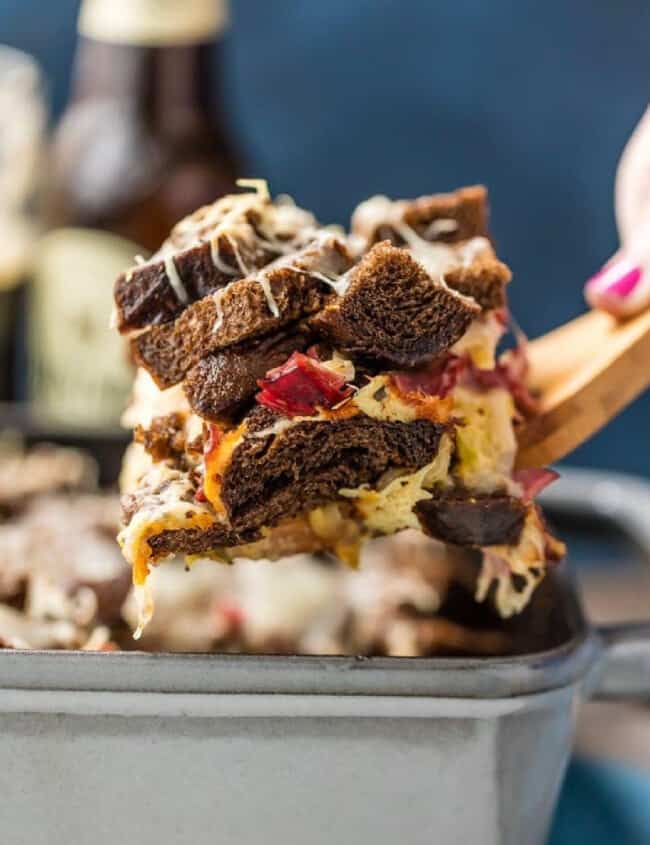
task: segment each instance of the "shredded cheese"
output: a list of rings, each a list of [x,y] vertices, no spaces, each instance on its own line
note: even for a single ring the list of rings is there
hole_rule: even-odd
[[[172,287],[178,299],[182,304],[187,305],[189,302],[189,297],[178,272],[174,259],[172,255],[168,255],[164,260],[165,271]]]
[[[420,528],[417,516],[414,512],[414,508],[418,501],[431,498],[430,489],[439,484],[448,483],[450,462],[453,449],[453,440],[445,434],[441,439],[438,451],[432,461],[414,473],[400,475],[392,480],[382,489],[372,489],[365,485],[355,489],[343,489],[338,492],[341,496],[353,500],[357,511],[363,520],[364,525],[371,533],[390,534],[409,528]]]
[[[263,291],[269,309],[272,315],[276,318],[280,318],[280,311],[271,289],[270,282],[266,273],[262,271],[253,278],[259,283]]]
[[[215,523],[215,516],[209,506],[188,500],[188,492],[193,490],[186,475],[163,464],[154,465],[141,481],[138,493],[139,507],[128,525],[124,527],[117,538],[125,557],[132,567],[134,586],[141,588],[137,593],[141,611],[139,629],[140,633],[153,611],[150,595],[145,588],[153,555],[148,539],[167,530],[179,530],[191,528],[205,530]]]
[[[514,430],[515,406],[511,395],[506,389],[496,388],[484,392],[458,386],[452,392],[455,414],[463,423],[456,428],[457,463],[453,472],[460,484],[473,492],[486,494],[505,490],[516,494],[511,477],[517,446]]]
[[[388,375],[380,375],[374,377],[356,393],[351,401],[361,412],[374,419],[408,423],[418,419],[428,419],[434,422],[446,422],[450,417],[454,404],[449,397],[428,396],[418,393],[401,395]]]
[[[223,233],[220,233],[210,238],[211,259],[215,268],[225,275],[233,276],[238,275],[238,269],[233,267],[222,260],[220,256],[220,238]]]
[[[483,548],[483,566],[477,582],[475,599],[479,602],[485,601],[491,584],[496,581],[497,585],[495,599],[498,612],[505,619],[520,612],[527,606],[534,590],[544,577],[546,566],[546,548],[545,531],[536,509],[532,506],[528,511],[519,543],[515,546],[493,546]],[[513,575],[520,576],[524,581],[523,589],[516,589],[513,580]]]
[[[213,295],[213,301],[215,305],[217,316],[213,326],[212,332],[215,334],[222,328],[224,320],[224,315],[222,303],[223,296],[227,288],[227,286],[216,291]]]
[[[454,354],[461,356],[467,354],[478,369],[491,370],[496,367],[496,350],[499,342],[504,332],[504,327],[492,310],[481,314],[471,322],[469,327],[465,333],[450,350]]]
[[[392,201],[386,196],[375,196],[360,204],[354,212],[352,223],[353,232],[369,241],[381,225],[390,226],[406,243],[415,257],[430,274],[442,280],[446,272],[455,267],[468,265],[483,254],[492,252],[489,241],[483,237],[475,237],[464,243],[450,244],[426,240],[440,235],[458,230],[458,222],[449,218],[441,218],[431,221],[424,233],[424,237],[418,234],[413,227],[405,223],[404,216],[408,204],[405,200]]]
[[[263,179],[251,178],[241,178],[236,181],[237,187],[245,187],[252,188],[258,197],[265,201],[270,201],[270,194],[267,181]]]

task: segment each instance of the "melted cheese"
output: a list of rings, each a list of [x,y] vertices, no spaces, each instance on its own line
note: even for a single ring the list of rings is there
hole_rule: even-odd
[[[123,414],[121,421],[123,427],[133,429],[139,424],[148,429],[153,418],[159,416],[164,416],[174,413],[179,413],[185,415],[190,413],[190,407],[180,384],[161,391],[144,368],[138,368],[132,390],[131,402]]]
[[[280,318],[280,312],[276,301],[273,295],[268,277],[268,275],[263,271],[254,277],[253,277],[260,285],[263,291],[269,309],[272,315],[276,318]]]
[[[265,180],[239,180],[240,187],[253,187],[254,192],[226,195],[211,205],[204,206],[178,223],[151,262],[164,260],[178,250],[184,250],[208,242],[213,265],[222,273],[235,276],[241,272],[245,277],[249,272],[239,250],[239,245],[246,244],[252,249],[262,245],[270,251],[285,254],[293,252],[318,232],[316,220],[311,213],[285,202],[272,203]],[[225,262],[220,255],[220,237],[228,238],[237,263],[237,268]],[[255,217],[255,229],[250,222],[251,216]]]
[[[361,549],[364,538],[358,523],[344,515],[339,504],[331,503],[310,511],[307,515],[309,525],[317,538],[323,542],[326,548],[331,550],[339,560],[345,563],[352,568],[358,568]]]
[[[506,389],[496,388],[484,393],[464,387],[456,387],[452,392],[454,404],[454,414],[464,422],[456,428],[457,463],[453,472],[461,485],[477,493],[490,493],[501,490],[513,490],[511,477],[517,446],[514,429],[515,406],[511,395]]]
[[[146,585],[150,565],[153,561],[153,553],[148,541],[152,537],[167,530],[196,529],[205,530],[214,524],[215,516],[209,506],[187,500],[187,494],[194,491],[185,474],[161,464],[155,465],[142,481],[138,495],[139,507],[128,525],[124,527],[118,536],[118,541],[125,557],[132,567],[136,596],[140,610],[140,621],[137,637],[153,612],[152,601]]]
[[[491,245],[485,237],[475,237],[466,242],[458,244],[450,244],[427,240],[442,234],[453,232],[458,229],[457,221],[447,218],[432,220],[422,237],[403,219],[409,203],[403,200],[392,201],[385,196],[375,196],[360,204],[354,212],[352,220],[352,228],[357,237],[365,238],[367,245],[374,236],[378,228],[384,225],[390,226],[406,243],[414,256],[431,275],[442,280],[446,272],[455,267],[468,265],[481,255],[491,253]]]
[[[229,234],[225,234],[227,239],[231,245],[239,270],[244,278],[246,276],[249,274],[250,270],[245,263],[242,257],[237,241],[232,238]]]
[[[356,393],[352,401],[360,411],[373,419],[408,423],[420,419],[428,419],[434,422],[445,422],[449,419],[453,405],[452,400],[447,397],[443,398],[416,393],[405,395],[400,394],[388,375],[381,375],[373,378]]]
[[[342,296],[347,290],[349,286],[351,273],[353,268],[342,274],[329,276],[317,271],[309,270],[309,275],[321,281],[331,287],[338,296]],[[305,273],[305,270],[297,266],[289,264],[287,268],[299,273]]]
[[[189,302],[189,297],[178,272],[174,259],[172,255],[167,255],[164,260],[165,271],[172,287],[178,299],[182,304],[187,305]]]
[[[528,511],[519,543],[515,546],[492,546],[483,548],[484,557],[482,569],[478,579],[475,598],[479,602],[485,601],[492,582],[497,582],[495,601],[499,613],[504,619],[522,611],[527,605],[535,588],[544,577],[546,566],[546,534],[536,509],[532,506]],[[514,574],[524,579],[523,589],[516,589],[512,579]]]
[[[449,218],[439,218],[432,221],[427,227],[424,234],[427,237],[435,238],[441,234],[447,234],[456,232],[458,229],[458,223],[456,220]]]
[[[151,457],[140,443],[131,442],[127,447],[123,457],[118,482],[118,486],[121,493],[129,493],[137,490],[142,480],[152,468],[153,464]]]
[[[476,236],[460,246],[459,251],[463,266],[468,266],[476,259],[486,254],[491,254],[492,250],[491,244],[487,238],[480,236]]]
[[[237,428],[225,433],[216,449],[206,455],[205,460],[204,494],[218,515],[226,515],[226,510],[221,497],[222,482],[231,460],[233,453],[244,437],[246,432],[246,423],[242,422]]]
[[[256,195],[264,201],[269,201],[271,199],[267,180],[256,178],[240,178],[236,180],[237,187],[252,188]]]
[[[449,350],[454,354],[461,356],[468,355],[478,369],[491,370],[496,367],[496,350],[499,342],[504,332],[504,327],[492,310],[482,314],[470,323],[469,328],[456,344]]]
[[[223,233],[219,233],[209,239],[212,262],[215,268],[225,275],[235,276],[239,273],[238,269],[233,267],[222,260],[220,256],[220,238]]]
[[[138,496],[140,505],[129,524],[122,529],[118,538],[120,545],[125,556],[134,569],[134,583],[144,583],[152,555],[151,549],[146,541],[151,537],[165,530],[175,530],[183,528],[208,528],[215,522],[214,514],[207,505],[187,500],[188,491],[193,493],[193,488],[185,474],[164,464],[157,464],[141,480]]]
[[[214,323],[212,331],[213,333],[217,333],[223,325],[224,317],[222,302],[223,296],[226,288],[222,288],[213,293],[213,300],[216,310],[217,316]]]
[[[374,490],[365,485],[355,489],[343,489],[338,492],[344,497],[353,500],[357,511],[363,520],[364,525],[371,533],[390,534],[409,528],[420,528],[418,519],[413,510],[418,501],[431,498],[430,489],[439,484],[448,484],[450,462],[454,444],[448,435],[444,435],[441,440],[438,452],[432,461],[414,473],[400,475],[392,480],[382,489]]]
[[[332,358],[322,362],[322,365],[349,383],[353,381],[355,377],[355,368],[353,362],[335,351]]]
[[[273,425],[249,435],[251,438],[262,439],[272,435],[275,436],[280,434],[289,429],[298,422],[306,418],[298,418],[280,417]]]

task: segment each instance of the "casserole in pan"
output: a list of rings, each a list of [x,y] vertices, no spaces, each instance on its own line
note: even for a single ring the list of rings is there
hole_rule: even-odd
[[[650,624],[597,631],[585,621],[570,578],[556,573],[545,582],[521,618],[522,636],[530,638],[530,650],[503,658],[374,658],[120,653],[0,652],[0,785],[4,841],[14,845],[136,842],[148,845],[221,842],[254,845],[281,842],[320,845],[324,843],[482,843],[486,845],[540,845],[544,842],[572,741],[576,706],[586,696],[628,697],[650,695]],[[650,512],[650,488],[643,482],[591,473],[567,472],[562,484],[545,498],[548,509],[562,515],[613,519],[646,552],[650,547],[645,515]]]

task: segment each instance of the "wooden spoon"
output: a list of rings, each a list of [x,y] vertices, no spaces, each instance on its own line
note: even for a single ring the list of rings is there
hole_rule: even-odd
[[[517,468],[546,466],[561,459],[590,437],[622,410],[650,385],[650,310],[621,323],[605,312],[593,310],[533,341],[528,346],[530,365],[529,386],[541,392],[541,413],[523,425],[518,434],[519,449],[517,459]]]

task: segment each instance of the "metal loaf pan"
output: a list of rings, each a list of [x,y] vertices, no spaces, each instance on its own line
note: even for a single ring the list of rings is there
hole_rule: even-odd
[[[325,658],[115,653],[0,652],[0,819],[4,841],[13,845],[113,845],[117,842],[144,845],[271,845],[364,845],[480,843],[484,845],[540,845],[544,842],[571,746],[577,704],[586,696],[630,697],[650,695],[650,624],[596,631],[585,619],[569,577],[560,573],[548,578],[522,622],[546,640],[536,650],[510,658],[488,659]],[[546,500],[552,509],[566,516],[614,519],[646,553],[650,550],[650,486],[637,480],[572,471]]]

